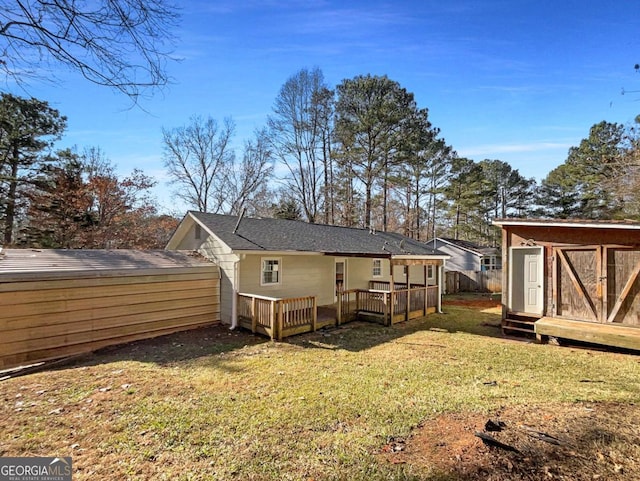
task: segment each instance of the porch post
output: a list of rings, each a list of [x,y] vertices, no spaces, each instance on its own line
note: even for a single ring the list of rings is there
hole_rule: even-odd
[[[408,265],[404,266],[405,276],[407,289],[406,294],[406,301],[405,318],[405,322],[409,320],[410,316],[410,312],[411,290],[410,285],[411,287],[410,280],[410,269]]]
[[[338,300],[337,303],[337,314],[336,319],[338,327],[341,323],[342,312],[343,296],[343,292],[338,292],[337,295]]]
[[[444,261],[440,261],[442,262],[437,267],[436,273],[438,290],[437,303],[437,312],[442,314],[442,306],[443,284],[442,286],[444,275]]]
[[[390,294],[389,298],[390,300],[389,305],[387,311],[389,314],[387,319],[385,319],[385,325],[389,325],[389,326],[393,325],[393,318],[395,309],[394,308],[394,303],[396,298],[395,293],[394,269],[394,265],[390,257],[389,259],[390,265]]]
[[[427,278],[428,271],[428,267],[425,263],[423,266],[424,294],[423,316],[427,316],[428,304],[428,276]]]

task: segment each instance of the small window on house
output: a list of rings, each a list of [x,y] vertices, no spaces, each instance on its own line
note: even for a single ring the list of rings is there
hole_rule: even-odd
[[[427,277],[430,279],[434,278],[434,266],[432,265],[428,265],[427,268]]]
[[[493,270],[497,269],[496,258],[496,256],[486,256],[482,258],[481,263],[481,269],[482,271]]]
[[[375,259],[373,260],[372,271],[372,276],[375,277],[382,277],[382,263],[381,259]]]
[[[201,227],[199,224],[195,224],[194,235],[196,240],[200,240],[201,238],[202,233],[201,231]]]
[[[269,259],[262,259],[261,285],[280,284],[280,259],[271,258]]]

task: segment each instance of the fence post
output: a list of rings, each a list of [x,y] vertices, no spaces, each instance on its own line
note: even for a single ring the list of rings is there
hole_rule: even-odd
[[[269,326],[271,329],[271,341],[275,340],[278,336],[278,327],[276,317],[276,301],[268,301],[272,304],[269,307]]]
[[[313,302],[312,300],[313,305],[313,309],[312,330],[315,332],[317,329],[317,297],[313,295]]]
[[[256,298],[252,296],[251,301],[251,325],[252,333],[254,333],[255,334],[257,326],[256,304]]]
[[[428,286],[426,281],[425,280],[424,293],[423,312],[423,316],[425,316],[427,315],[428,307]]]
[[[389,326],[393,325],[393,316],[394,290],[388,293],[384,292],[384,302],[383,300],[384,308],[384,325]]]
[[[276,303],[278,307],[276,311],[277,313],[277,340],[281,342],[283,335],[283,308],[282,301],[277,301],[277,303]]]

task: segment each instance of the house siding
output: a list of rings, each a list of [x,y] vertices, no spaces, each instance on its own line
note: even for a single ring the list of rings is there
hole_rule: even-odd
[[[279,298],[303,297],[315,295],[320,306],[334,303],[335,275],[335,258],[331,256],[309,255],[281,255],[269,253],[263,255],[253,254],[245,256],[240,263],[239,282],[239,291],[247,293]],[[280,283],[272,285],[261,285],[261,262],[263,258],[278,258],[280,262]]]
[[[447,260],[445,270],[448,271],[477,271],[481,270],[480,261],[480,256],[476,255],[471,252],[456,247],[438,240],[436,243],[436,249],[440,252],[451,256],[451,259]]]
[[[185,234],[176,245],[171,244],[170,248],[180,250],[196,250],[206,258],[215,262],[218,266],[220,270],[220,319],[222,323],[231,324],[232,318],[233,282],[234,276],[234,264],[238,258],[230,249],[213,236],[207,234],[205,230],[201,228],[201,235],[202,239],[196,239],[194,226],[195,222],[191,219],[188,219],[184,222],[187,223]]]
[[[220,285],[220,313],[221,321],[226,324],[231,324],[232,320],[232,301],[234,294],[233,281],[234,283],[234,264],[239,258],[234,254],[223,244],[213,236],[208,236],[204,242],[197,248],[198,252],[207,258],[215,260],[219,267],[221,276]],[[193,229],[189,235],[193,236]]]

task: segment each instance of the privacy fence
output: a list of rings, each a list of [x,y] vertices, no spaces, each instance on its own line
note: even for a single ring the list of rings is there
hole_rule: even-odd
[[[445,288],[447,294],[462,292],[486,292],[497,293],[502,291],[502,269],[481,271],[450,271],[445,273]]]

